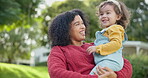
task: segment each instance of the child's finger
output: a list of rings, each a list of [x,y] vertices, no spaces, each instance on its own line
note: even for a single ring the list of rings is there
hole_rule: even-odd
[[[89,47],[88,46],[87,51],[90,51],[91,49],[91,47]]]
[[[89,52],[90,50],[88,47],[86,51]]]

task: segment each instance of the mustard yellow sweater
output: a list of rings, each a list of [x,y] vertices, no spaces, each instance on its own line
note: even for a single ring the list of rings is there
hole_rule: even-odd
[[[96,46],[97,51],[96,52],[101,54],[102,55],[107,55],[111,54],[115,52],[119,49],[120,49],[122,45],[122,41],[124,40],[124,28],[122,26],[118,25],[113,25],[109,27],[108,27],[104,34],[103,35],[107,37],[108,37],[110,42],[108,43]]]

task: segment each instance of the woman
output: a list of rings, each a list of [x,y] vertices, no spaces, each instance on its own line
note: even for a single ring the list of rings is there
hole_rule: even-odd
[[[106,67],[103,68],[99,67],[98,67],[97,71],[99,72],[95,72],[95,75],[89,75],[90,72],[95,65],[94,62],[93,55],[91,54],[90,56],[86,51],[86,50],[88,47],[93,45],[93,43],[84,43],[86,31],[88,24],[86,19],[82,11],[74,9],[74,10],[69,11],[61,14],[56,17],[55,18],[52,22],[49,28],[49,37],[52,43],[52,47],[48,60],[48,69],[50,77],[51,78],[107,78],[114,78],[118,77],[119,78],[130,78],[132,74],[132,69],[131,65],[128,60],[124,59],[124,65],[123,69],[117,72],[114,72],[110,69]]]

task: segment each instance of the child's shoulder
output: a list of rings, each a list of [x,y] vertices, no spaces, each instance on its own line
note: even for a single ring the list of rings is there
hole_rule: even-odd
[[[111,25],[110,27],[107,28],[124,28],[120,25],[114,24],[115,25]]]
[[[109,29],[113,30],[111,29],[115,30],[114,29],[116,30],[117,29],[124,30],[124,28],[120,25],[115,25],[117,24],[113,25],[107,28],[107,29],[111,30]]]
[[[108,26],[107,31],[120,31],[124,32],[124,28],[120,25],[113,25],[109,27]]]

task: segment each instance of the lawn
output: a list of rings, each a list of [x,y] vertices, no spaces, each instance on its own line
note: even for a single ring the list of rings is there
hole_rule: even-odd
[[[9,64],[5,63],[0,63],[0,78],[49,78],[47,67],[43,66],[39,66],[33,67],[22,65]]]

